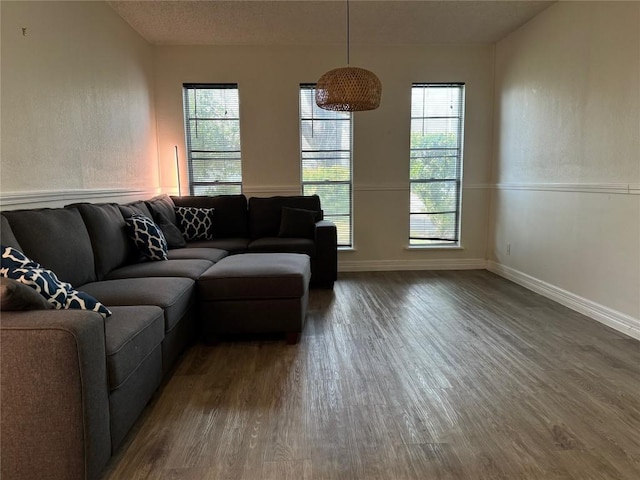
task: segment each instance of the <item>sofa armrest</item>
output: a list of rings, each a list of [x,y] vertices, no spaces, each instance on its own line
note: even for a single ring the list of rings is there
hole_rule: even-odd
[[[333,222],[326,220],[322,220],[315,223],[315,233],[314,237],[316,248],[316,255],[312,262],[312,284],[317,287],[332,288],[334,283],[337,278],[337,230],[336,226]]]
[[[55,478],[96,479],[111,455],[104,325],[102,317],[94,312],[78,310],[35,310],[31,311],[3,311],[0,320],[0,399],[1,403],[0,436],[2,455],[0,462],[0,477],[14,479]]]

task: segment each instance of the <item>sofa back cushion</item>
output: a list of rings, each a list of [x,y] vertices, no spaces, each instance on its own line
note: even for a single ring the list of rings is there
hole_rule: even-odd
[[[147,205],[145,201],[139,200],[131,203],[120,205],[118,206],[122,214],[125,219],[129,218],[135,214],[140,214],[144,215],[149,218],[153,218],[153,216]]]
[[[110,204],[98,204],[82,203],[69,206],[66,208],[75,208],[80,212],[87,228],[90,238],[95,260],[97,280],[101,280],[111,271],[123,265],[135,262],[137,258],[137,250],[126,229],[125,221],[118,205],[114,203]]]
[[[93,251],[90,237],[80,212],[74,208],[58,208],[54,209],[40,209],[7,211],[2,214],[8,221],[12,231],[23,253],[46,268],[52,270],[60,280],[71,283],[74,287],[97,280],[96,276]]]
[[[248,238],[249,234],[248,224],[247,201],[246,197],[242,194],[238,195],[198,196],[193,196],[171,197],[176,206],[214,209],[213,218],[213,229],[212,233],[214,239],[223,238]]]
[[[149,210],[152,215],[152,219],[157,222],[161,220],[167,220],[172,224],[179,228],[179,226],[175,212],[175,205],[171,197],[165,194],[154,197],[154,198],[145,202]]]
[[[321,209],[320,198],[316,195],[310,196],[285,196],[263,197],[251,197],[248,202],[248,206],[250,233],[252,239],[268,237],[277,237],[279,233],[281,224],[281,213],[283,207],[308,210],[319,212],[320,219],[321,217]]]
[[[7,219],[3,214],[0,218],[0,244],[6,246],[10,246],[22,251],[22,249],[14,234]]]

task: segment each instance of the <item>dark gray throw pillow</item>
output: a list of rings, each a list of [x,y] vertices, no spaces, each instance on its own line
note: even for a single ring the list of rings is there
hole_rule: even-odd
[[[319,216],[319,212],[303,209],[282,207],[281,214],[281,221],[278,236],[290,238],[304,238],[313,239],[315,235],[315,224]]]
[[[181,248],[186,247],[186,241],[179,228],[175,225],[161,212],[157,212],[154,218],[155,222],[162,231],[164,235],[169,248]]]
[[[35,310],[51,309],[55,306],[50,303],[39,293],[33,288],[13,279],[4,277],[0,277],[0,310],[6,311],[27,310]]]

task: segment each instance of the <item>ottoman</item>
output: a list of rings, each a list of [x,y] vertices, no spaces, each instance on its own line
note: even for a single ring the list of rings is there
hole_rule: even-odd
[[[215,343],[220,335],[229,334],[284,333],[288,344],[297,343],[304,324],[309,294],[309,283],[311,275],[309,256],[305,254],[285,253],[247,253],[225,257],[203,273],[198,280],[198,291],[203,338],[206,343]]]

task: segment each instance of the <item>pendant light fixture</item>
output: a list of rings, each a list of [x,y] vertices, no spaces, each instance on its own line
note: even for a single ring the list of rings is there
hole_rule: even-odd
[[[327,71],[318,81],[316,87],[316,105],[322,109],[336,111],[364,111],[379,108],[382,92],[382,86],[380,81],[374,73],[363,68],[349,66],[350,58],[350,35],[349,0],[347,0],[347,66]]]

